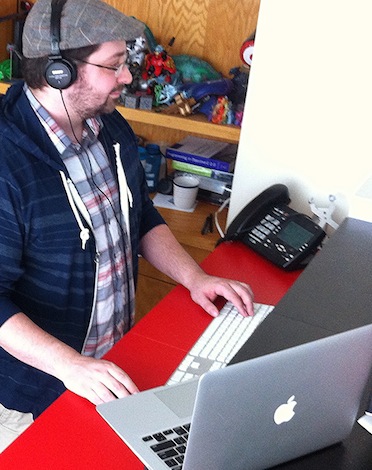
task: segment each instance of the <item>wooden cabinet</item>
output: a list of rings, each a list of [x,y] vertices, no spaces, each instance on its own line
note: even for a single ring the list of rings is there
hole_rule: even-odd
[[[181,244],[190,255],[199,263],[210,253],[212,252],[219,238],[218,232],[215,225],[212,233],[201,234],[207,216],[216,212],[218,208],[217,206],[203,202],[198,202],[195,211],[191,213],[169,209],[159,208],[159,211],[162,215],[173,233]],[[140,257],[139,268],[139,274],[136,299],[136,318],[137,322],[141,318],[162,299],[165,295],[169,293],[175,285],[174,281],[158,271],[144,259]],[[218,216],[218,222],[223,230],[225,227],[227,211],[223,210]]]
[[[9,56],[6,45],[13,42],[13,21],[8,20],[0,22],[0,62],[10,57]],[[5,17],[17,13],[17,0],[1,0],[0,5],[0,17]]]

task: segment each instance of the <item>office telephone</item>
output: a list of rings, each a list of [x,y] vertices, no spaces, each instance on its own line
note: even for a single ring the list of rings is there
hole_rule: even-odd
[[[290,199],[288,189],[284,184],[275,184],[265,190],[249,203],[243,209],[230,224],[225,236],[221,241],[239,240],[278,266],[288,271],[304,267],[314,255],[326,234],[321,227],[304,214],[299,213],[289,207]]]

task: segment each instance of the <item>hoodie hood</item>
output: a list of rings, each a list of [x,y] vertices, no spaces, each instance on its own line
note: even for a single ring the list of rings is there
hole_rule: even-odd
[[[27,98],[23,90],[24,82],[20,81],[14,84],[8,89],[6,94],[0,97],[0,134],[22,150],[32,154],[35,158],[40,160],[57,170],[66,170],[57,151],[44,130],[35,119],[35,115]]]

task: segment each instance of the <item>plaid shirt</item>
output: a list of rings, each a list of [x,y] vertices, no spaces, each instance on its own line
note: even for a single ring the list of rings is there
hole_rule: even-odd
[[[34,97],[29,89],[25,85],[25,91],[30,103],[43,126],[59,152],[73,182],[90,215],[99,256],[97,297],[88,335],[83,354],[99,358],[103,356],[130,328],[134,319],[134,301],[135,293],[132,264],[132,255],[125,221],[121,211],[118,187],[106,154],[97,137],[100,130],[101,122],[96,119],[87,119],[81,143],[74,144],[48,113]]]

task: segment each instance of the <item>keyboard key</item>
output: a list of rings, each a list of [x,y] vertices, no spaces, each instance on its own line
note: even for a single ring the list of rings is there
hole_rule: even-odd
[[[176,449],[171,448],[164,451],[158,452],[158,456],[163,460],[169,459],[169,458],[177,456],[178,454],[176,450]]]
[[[170,440],[166,441],[164,441],[160,443],[156,444],[150,446],[153,451],[157,453],[161,451],[175,447],[175,445],[174,441]]]
[[[183,464],[184,460],[184,455],[181,455],[175,458],[175,459],[178,463]]]
[[[174,432],[179,435],[182,435],[187,433],[187,430],[183,427],[176,427],[175,429],[174,427]]]
[[[178,463],[173,459],[171,459],[164,462],[168,465],[168,467],[173,469],[174,470],[174,469],[179,467]]]

